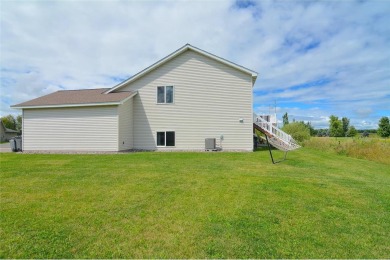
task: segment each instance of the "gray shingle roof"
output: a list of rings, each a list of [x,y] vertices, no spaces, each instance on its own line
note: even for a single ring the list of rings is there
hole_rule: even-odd
[[[67,90],[59,91],[43,96],[18,104],[11,106],[14,107],[27,107],[58,105],[85,104],[94,104],[115,102],[119,102],[131,96],[135,92],[122,91],[124,92],[115,92],[104,94],[102,94],[110,88],[101,88],[99,89],[93,89],[71,90]]]
[[[1,126],[5,129],[3,130],[7,133],[18,133],[18,131],[16,130],[10,129],[5,127],[5,126],[2,120],[0,120],[1,124]]]

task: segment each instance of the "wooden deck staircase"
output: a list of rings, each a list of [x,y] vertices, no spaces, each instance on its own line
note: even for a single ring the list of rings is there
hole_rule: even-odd
[[[286,152],[297,149],[301,147],[292,137],[277,127],[272,123],[266,120],[262,117],[255,114],[254,113],[253,120],[253,127],[266,135],[268,142],[273,146],[278,149]]]

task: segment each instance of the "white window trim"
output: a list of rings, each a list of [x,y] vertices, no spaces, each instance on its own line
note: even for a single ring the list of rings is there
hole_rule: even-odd
[[[175,104],[175,86],[173,85],[161,85],[156,87],[156,104],[159,105],[171,105]],[[171,103],[167,103],[166,100],[166,87],[172,87],[173,89],[173,102]],[[158,100],[158,88],[160,87],[164,87],[164,103],[159,103]]]
[[[156,137],[156,147],[161,148],[175,148],[176,146],[176,131],[174,130],[157,130],[155,135]],[[175,146],[166,146],[166,132],[174,132],[175,140],[174,138],[175,144]],[[164,146],[160,145],[157,144],[158,139],[157,134],[160,132],[164,132],[165,144]]]

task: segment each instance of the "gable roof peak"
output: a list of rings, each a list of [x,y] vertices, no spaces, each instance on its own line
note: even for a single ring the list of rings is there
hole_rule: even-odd
[[[110,89],[104,92],[106,94],[110,93],[140,78],[149,72],[181,54],[187,50],[191,50],[201,54],[205,56],[220,62],[243,72],[251,75],[253,80],[253,85],[256,80],[258,73],[254,71],[232,62],[200,49],[188,43],[183,46],[174,52],[165,57],[148,67],[124,81],[116,85]]]

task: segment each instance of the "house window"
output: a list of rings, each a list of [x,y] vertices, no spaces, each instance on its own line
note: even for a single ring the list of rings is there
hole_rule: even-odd
[[[172,104],[174,99],[174,90],[173,86],[158,86],[157,89],[157,103],[162,104]]]
[[[157,132],[157,146],[162,147],[170,147],[175,146],[175,132],[173,131],[164,131],[160,132]]]

